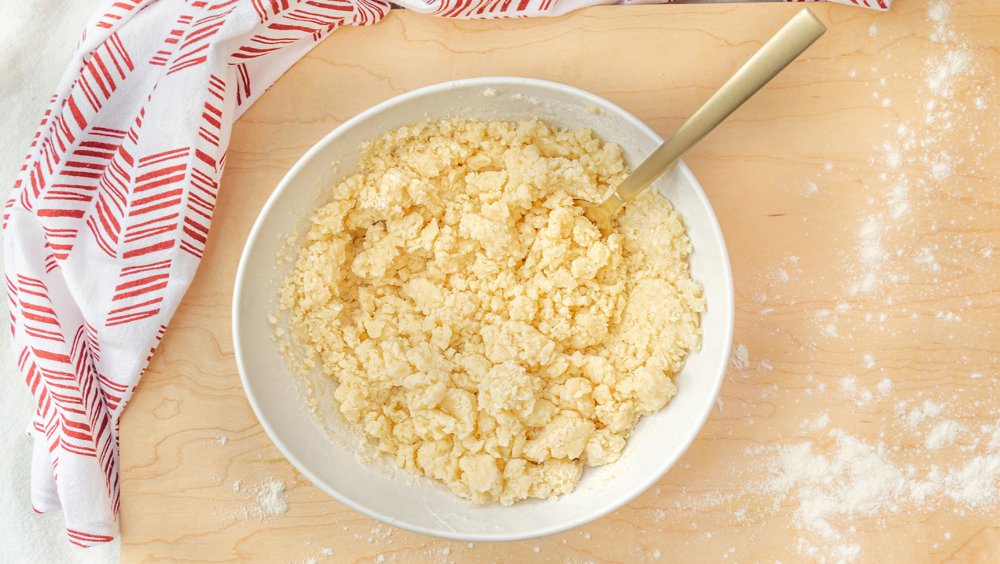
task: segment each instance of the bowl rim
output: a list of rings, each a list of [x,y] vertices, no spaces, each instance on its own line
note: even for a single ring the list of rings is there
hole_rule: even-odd
[[[262,410],[248,378],[241,345],[243,331],[239,306],[243,299],[243,288],[250,267],[249,252],[260,236],[265,217],[270,215],[282,193],[289,189],[293,178],[330,143],[351,128],[390,108],[417,98],[452,89],[472,87],[499,88],[514,86],[531,86],[565,92],[620,116],[643,132],[662,143],[662,137],[636,117],[616,104],[583,89],[548,80],[507,76],[485,76],[441,82],[415,89],[385,100],[361,112],[339,125],[309,148],[285,174],[269,196],[255,219],[242,250],[236,273],[231,311],[234,354],[242,386],[256,418],[270,439],[288,461],[316,487],[339,502],[373,519],[416,533],[449,540],[475,542],[515,541],[538,538],[566,531],[601,518],[629,503],[661,479],[687,451],[701,432],[719,396],[732,346],[735,320],[734,282],[727,247],[715,211],[699,182],[682,160],[675,167],[694,188],[696,197],[708,212],[709,226],[720,247],[721,265],[724,294],[719,300],[726,313],[723,349],[725,356],[718,369],[710,395],[712,400],[705,403],[676,453],[659,464],[660,468],[646,479],[631,486],[625,494],[602,507],[564,522],[535,530],[518,533],[490,532],[472,533],[432,528],[400,520],[367,507],[329,485],[297,458],[268,420],[262,416]]]

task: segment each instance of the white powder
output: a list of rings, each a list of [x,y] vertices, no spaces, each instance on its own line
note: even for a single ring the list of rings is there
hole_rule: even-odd
[[[985,97],[980,96],[974,99],[974,105],[977,110],[986,110],[988,106]]]
[[[940,158],[935,162],[932,163],[931,170],[932,177],[936,180],[945,180],[951,177],[952,173],[951,163],[945,154],[944,158]]]
[[[482,91],[482,95],[485,97],[494,97],[498,95],[498,91],[496,89],[492,88],[487,88]]]
[[[892,187],[890,194],[890,203],[892,210],[892,215],[893,219],[900,219],[908,213],[910,206],[908,198],[909,189],[905,182],[900,182]]]
[[[928,14],[928,18],[934,25],[933,30],[929,36],[932,41],[939,43],[954,40],[956,35],[954,31],[949,28],[947,24],[949,19],[950,8],[945,0],[935,0],[929,5]]]
[[[925,438],[925,447],[931,450],[935,450],[952,444],[961,430],[961,426],[957,423],[951,420],[942,420],[935,425]]]
[[[805,185],[805,196],[808,197],[812,195],[818,193],[819,189],[817,184],[813,182],[807,182]]]
[[[286,491],[286,486],[283,481],[272,479],[268,479],[255,490],[256,497],[261,515],[267,517],[271,517],[285,514],[288,510]]]
[[[860,262],[864,270],[860,281],[851,285],[848,292],[853,295],[872,292],[876,287],[881,266],[888,256],[882,245],[882,235],[883,227],[879,217],[873,215],[865,218],[858,233]]]
[[[884,143],[882,146],[882,150],[884,157],[885,164],[891,169],[895,170],[900,168],[902,164],[902,157],[899,148],[889,143]]]
[[[266,478],[264,481],[247,490],[249,494],[241,508],[240,517],[245,520],[256,519],[261,520],[275,517],[285,514],[288,510],[286,486],[283,481],[273,478]],[[234,491],[243,492],[242,481],[235,481],[233,487]]]
[[[885,460],[884,449],[881,445],[874,446],[868,445],[840,430],[833,430],[829,435],[836,440],[837,450],[828,456],[815,452],[811,441],[779,449],[777,462],[767,483],[767,489],[781,496],[793,496],[797,502],[794,523],[798,527],[818,534],[828,541],[839,541],[843,535],[831,525],[830,520],[859,515],[872,515],[903,490],[902,476],[896,468]]]
[[[874,356],[871,354],[865,354],[862,359],[865,368],[870,369],[874,367],[875,363]]]
[[[872,23],[869,28],[868,31],[868,35],[873,38],[877,36],[878,30],[876,23]]]
[[[826,428],[830,422],[829,414],[825,412],[812,421],[804,421],[801,426],[804,429],[814,432],[820,431]]]
[[[845,376],[839,380],[840,388],[845,392],[851,394],[855,393],[858,389],[857,382],[856,378],[852,376]]]
[[[823,329],[823,335],[830,337],[837,337],[838,333],[836,324],[831,323],[826,325]]]
[[[860,242],[860,253],[863,263],[870,268],[875,268],[885,260],[886,254],[881,243],[881,235],[882,227],[877,217],[871,216],[866,218],[858,234]]]
[[[308,564],[317,564],[322,560],[334,556],[334,550],[329,548],[322,548],[318,554],[318,555],[305,561]],[[308,540],[306,544],[311,544]]]
[[[944,405],[927,400],[925,400],[921,407],[913,410],[906,416],[906,421],[911,428],[915,428],[926,419],[936,417],[942,413]]]
[[[871,390],[867,389],[863,389],[859,394],[855,400],[858,405],[864,405],[872,401],[874,396]]]
[[[733,349],[730,360],[730,366],[735,370],[740,371],[745,370],[750,367],[749,353],[746,347],[742,344],[737,344]]]
[[[948,490],[947,495],[956,502],[976,508],[993,504],[997,498],[998,492],[998,478],[1000,478],[1000,456],[995,452],[989,455],[983,455],[975,457],[964,466],[949,473],[946,480]]]
[[[225,435],[220,435],[216,437],[215,442],[219,447],[224,446],[228,443],[228,439]]]
[[[877,388],[878,393],[883,396],[887,395],[891,392],[892,388],[892,381],[888,378],[884,378],[878,383]]]
[[[972,58],[970,52],[963,50],[949,50],[943,57],[933,58],[928,62],[926,84],[932,94],[939,97],[951,97],[955,78],[968,72]]]
[[[827,555],[835,560],[851,561],[861,557],[861,545],[849,542],[857,530],[851,524],[856,517],[882,517],[939,506],[946,499],[953,501],[958,511],[992,507],[1000,499],[1000,428],[998,427],[997,442],[989,451],[945,470],[933,465],[923,473],[913,466],[899,467],[889,457],[890,450],[881,442],[870,444],[836,428],[828,433],[836,444],[828,451],[823,451],[810,441],[779,447],[768,464],[768,476],[763,484],[749,484],[745,490],[765,492],[773,496],[775,512],[790,502],[794,509],[792,524],[803,533],[796,541],[800,553],[822,562]],[[939,412],[939,405],[930,403],[930,413]],[[805,421],[802,428],[812,428],[816,424]]]
[[[939,23],[947,20],[950,12],[950,8],[945,0],[936,0],[930,4],[928,12],[928,17],[931,21]]]
[[[376,524],[369,532],[366,541],[371,544],[388,539],[393,535],[395,529],[391,527],[380,524]],[[392,539],[387,542],[392,543]]]
[[[930,268],[932,272],[939,272],[941,268],[940,264],[936,262],[935,257],[930,248],[926,247],[922,247],[917,255],[914,259],[914,264],[922,265],[926,265]]]

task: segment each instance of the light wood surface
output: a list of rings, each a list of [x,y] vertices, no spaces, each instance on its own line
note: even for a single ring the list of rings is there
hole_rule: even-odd
[[[934,43],[925,1],[895,0],[891,14],[830,5],[811,6],[831,30],[810,51],[692,151],[687,160],[715,206],[733,260],[737,297],[736,341],[749,351],[749,367],[730,370],[719,404],[694,446],[659,483],[626,507],[590,525],[545,539],[503,544],[446,542],[382,526],[323,495],[284,460],[260,427],[243,394],[234,361],[229,322],[234,273],[244,240],[266,197],[297,158],[332,128],[377,102],[426,84],[480,75],[520,75],[560,81],[592,91],[621,105],[666,135],[799,7],[765,4],[593,8],[563,18],[497,22],[451,21],[396,11],[374,28],[338,30],[289,71],[236,124],[205,260],[125,414],[121,427],[123,491],[123,561],[227,560],[387,562],[446,561],[800,561],[799,537],[810,539],[829,558],[820,538],[795,526],[793,495],[773,509],[770,495],[746,487],[766,479],[766,448],[811,441],[823,453],[835,447],[828,431],[837,427],[867,442],[883,441],[896,459],[945,465],[977,453],[975,429],[998,422],[1000,271],[990,249],[1000,253],[1000,129],[996,122],[1000,106],[993,82],[1000,73],[1000,1],[950,1],[953,41]],[[861,561],[990,561],[1000,553],[1000,511],[996,504],[961,513],[944,503],[936,509],[907,508],[835,525],[862,548]],[[942,401],[946,414],[970,430],[955,447],[928,452],[893,411],[899,400]],[[928,93],[925,64],[960,43],[972,56],[972,66],[942,103],[954,107],[950,129],[924,123]],[[247,490],[269,476],[288,483],[288,513],[268,520],[243,513],[254,505]],[[900,122],[935,140],[931,146],[903,151],[899,170],[881,147],[895,140]],[[886,257],[878,266],[865,266],[858,237],[868,217],[874,219]],[[840,380],[853,376],[862,391],[889,377],[893,390],[866,403],[841,390]],[[930,167],[945,152],[952,171],[936,181]],[[827,429],[810,431],[802,423],[826,412],[831,421]],[[868,271],[878,275],[872,291],[851,293]],[[892,195],[893,186],[904,177],[911,183],[906,200]]]

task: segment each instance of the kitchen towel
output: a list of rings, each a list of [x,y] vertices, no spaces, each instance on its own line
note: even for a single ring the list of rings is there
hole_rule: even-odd
[[[203,254],[233,122],[293,63],[340,25],[374,25],[391,9],[386,0],[105,0],[88,23],[77,50],[38,127],[3,214],[3,245],[12,339],[20,373],[33,393],[37,408],[27,431],[34,441],[31,494],[34,511],[63,510],[70,542],[84,547],[113,540],[120,501],[117,421],[189,283]],[[405,8],[444,17],[491,18],[554,15],[614,0],[395,0]],[[887,10],[891,0],[833,0]]]

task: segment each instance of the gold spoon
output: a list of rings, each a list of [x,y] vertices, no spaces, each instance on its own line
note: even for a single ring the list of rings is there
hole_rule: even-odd
[[[802,9],[776,33],[706,102],[669,138],[664,142],[627,177],[604,202],[597,204],[584,200],[575,200],[585,211],[585,215],[606,234],[610,232],[611,220],[624,205],[630,202],[655,180],[673,167],[684,153],[718,125],[797,57],[826,31],[826,27],[807,9]]]

